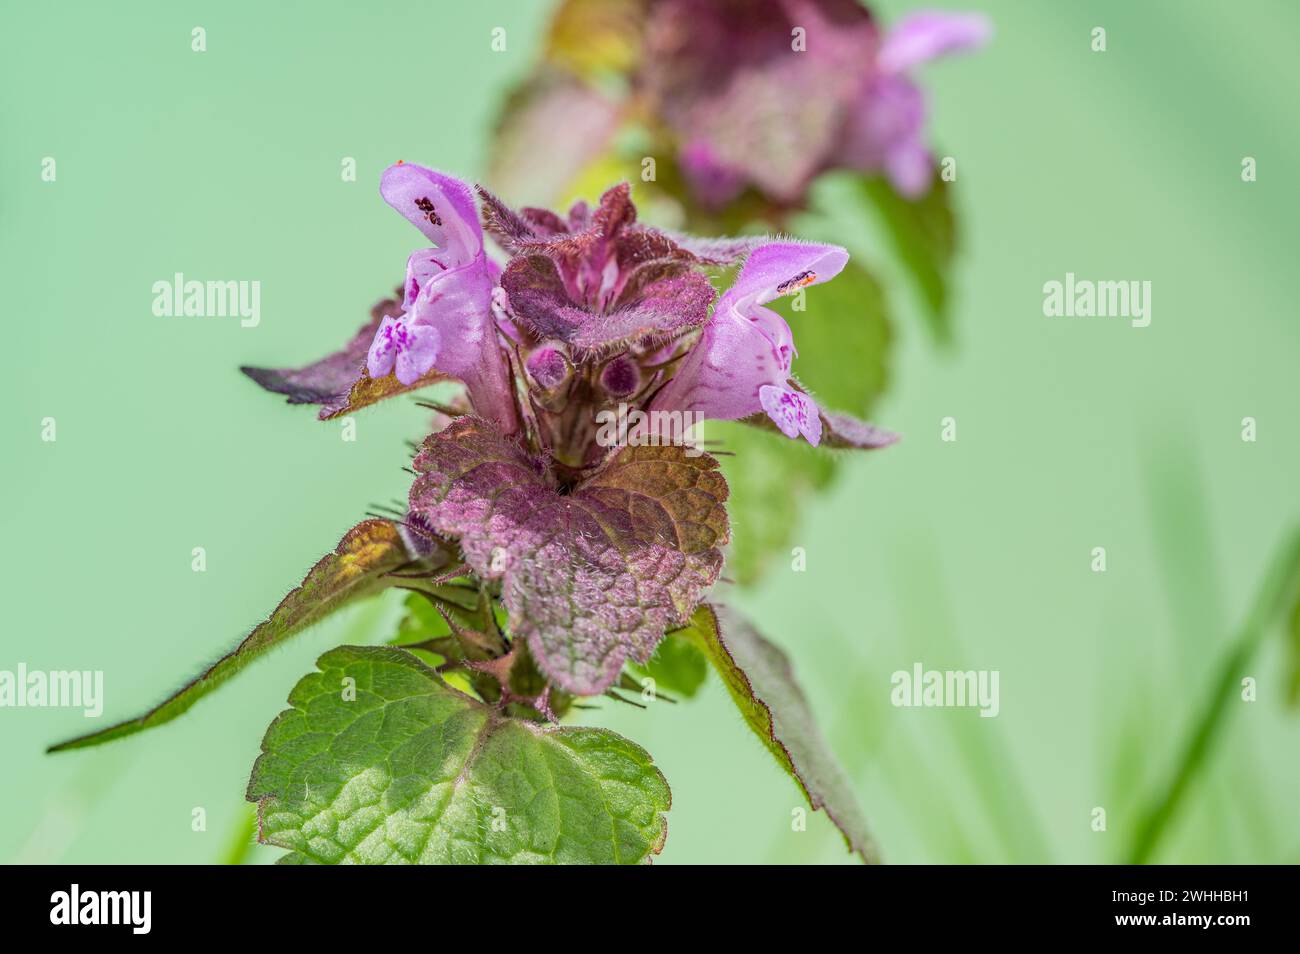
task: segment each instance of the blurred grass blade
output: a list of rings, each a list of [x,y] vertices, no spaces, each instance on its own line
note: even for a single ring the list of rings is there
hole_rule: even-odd
[[[1144,864],[1151,858],[1196,774],[1204,764],[1226,718],[1228,704],[1236,692],[1242,672],[1258,648],[1269,627],[1290,605],[1300,587],[1300,531],[1293,530],[1270,567],[1269,571],[1234,645],[1221,663],[1210,694],[1185,744],[1175,769],[1164,789],[1141,815],[1128,864]]]
[[[1292,609],[1289,627],[1288,654],[1289,662],[1288,685],[1288,704],[1292,707],[1300,706],[1300,596],[1298,596]]]
[[[235,829],[231,833],[228,843],[222,853],[219,864],[228,866],[248,864],[252,862],[253,851],[257,844],[257,814],[254,806],[246,804],[241,806]]]
[[[994,719],[945,719],[943,725],[955,755],[966,763],[964,776],[979,800],[980,807],[1014,863],[1052,863],[1051,846],[1015,758]],[[946,661],[945,667],[962,671],[970,668],[956,635],[961,628],[951,609],[941,563],[932,541],[926,539],[905,549],[894,569],[897,574],[894,584],[904,607],[904,637],[909,648]]]

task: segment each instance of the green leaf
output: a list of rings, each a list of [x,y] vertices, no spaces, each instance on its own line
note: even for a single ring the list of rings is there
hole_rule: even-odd
[[[947,311],[949,295],[949,272],[955,251],[956,231],[949,185],[936,174],[929,192],[919,199],[910,200],[899,195],[884,178],[863,179],[863,191],[869,201],[875,206],[903,264],[914,280],[927,306],[933,335],[940,344],[951,342],[952,332]]]
[[[690,639],[679,634],[671,632],[665,636],[648,662],[643,665],[629,664],[629,668],[638,682],[647,677],[653,679],[657,691],[661,690],[687,698],[693,698],[707,677],[708,664],[702,653]]]
[[[404,601],[406,613],[399,624],[398,631],[392,642],[396,644],[419,643],[443,638],[451,635],[451,629],[443,615],[439,612],[435,603],[418,593],[411,593]]]
[[[290,706],[269,726],[246,795],[259,804],[261,842],[290,849],[285,863],[637,863],[662,850],[671,798],[667,783],[644,750],[616,734],[602,729],[543,725],[509,717],[453,689],[410,653],[390,647],[339,647],[318,659],[319,671],[303,678],[289,695]]]
[[[849,783],[816,726],[809,704],[795,679],[788,657],[734,612],[702,604],[688,626],[677,633],[692,640],[705,653],[723,681],[746,722],[781,766],[793,777],[814,810],[824,810],[843,835],[849,848],[870,863],[878,860],[868,829]]]
[[[371,519],[351,528],[334,551],[319,560],[298,587],[287,594],[271,615],[226,655],[153,709],[133,719],[51,746],[49,752],[99,745],[173,720],[264,653],[351,602],[406,581],[386,575],[412,561],[394,523]]]

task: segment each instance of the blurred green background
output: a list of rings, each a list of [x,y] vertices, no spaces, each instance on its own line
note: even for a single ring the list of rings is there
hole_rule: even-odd
[[[957,157],[962,249],[955,285],[955,348],[935,350],[908,284],[878,264],[897,302],[893,386],[874,416],[906,437],[896,448],[847,463],[832,490],[807,511],[794,540],[808,552],[806,573],[779,561],[758,589],[732,594],[790,654],[890,862],[1116,861],[1126,856],[1137,815],[1165,778],[1284,531],[1299,519],[1300,423],[1295,364],[1300,345],[1294,290],[1300,134],[1293,117],[1300,11],[1283,2],[1039,4],[1027,1],[964,4],[992,15],[997,39],[984,53],[925,69],[937,152]],[[378,173],[398,157],[474,177],[485,167],[488,126],[507,87],[530,69],[548,10],[546,3],[139,3],[125,9],[84,2],[6,4],[0,16],[0,244],[10,337],[3,390],[4,489],[0,669],[103,669],[110,721],[152,704],[247,632],[370,505],[405,495],[406,439],[421,436],[427,413],[401,400],[357,415],[357,440],[257,389],[236,367],[309,361],[345,340],[399,275],[415,233],[377,197]],[[45,757],[45,745],[91,727],[76,710],[0,709],[0,861],[214,862],[243,839],[243,789],[264,728],[320,652],[342,641],[378,640],[399,610],[397,597],[351,610],[299,638],[172,725],[101,749]],[[799,794],[749,732],[715,679],[694,703],[591,713],[651,751],[674,790],[664,862],[848,862],[838,835],[822,815],[791,831]],[[1258,679],[1259,701],[1229,703],[1223,735],[1156,854],[1156,861],[1300,862],[1300,716],[1284,708],[1285,644],[1272,634],[1244,673]],[[1082,278],[1151,280],[1153,323],[1044,318],[1041,285],[1070,271]],[[1001,713],[891,707],[889,675],[913,666],[999,670]],[[261,324],[153,316],[151,285],[180,271],[190,278],[261,281]],[[914,4],[873,3],[888,24]],[[1257,157],[1259,181],[1241,182],[1241,157]],[[1108,29],[1108,52],[1090,51],[1092,27]],[[1107,547],[1108,572],[1090,571],[1094,546]],[[1258,442],[1241,441],[1244,416],[1258,419]],[[957,418],[957,442],[939,440],[945,416]],[[57,419],[57,442],[40,440],[44,417]],[[190,570],[196,546],[207,548],[207,572]],[[191,51],[193,27],[206,29],[207,52]],[[42,158],[57,160],[57,181],[41,181]],[[357,182],[341,181],[343,158],[356,158]],[[1090,827],[1096,806],[1107,809],[1107,832]],[[508,49],[489,48],[499,25]]]

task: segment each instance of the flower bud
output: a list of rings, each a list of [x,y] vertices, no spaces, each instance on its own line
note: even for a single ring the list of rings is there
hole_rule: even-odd
[[[624,398],[633,394],[640,388],[641,374],[639,366],[630,356],[624,354],[616,357],[604,366],[601,372],[600,379],[601,386],[611,398]]]
[[[525,365],[528,375],[537,386],[545,391],[552,391],[562,386],[569,378],[572,368],[563,345],[557,342],[546,342],[533,351],[526,360]]]

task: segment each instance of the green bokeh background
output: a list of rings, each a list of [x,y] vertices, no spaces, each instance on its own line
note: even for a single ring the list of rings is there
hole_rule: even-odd
[[[939,151],[957,157],[963,248],[956,276],[956,349],[936,352],[906,281],[878,262],[897,306],[893,385],[876,418],[906,436],[896,448],[852,462],[800,525],[806,573],[779,562],[759,590],[734,595],[790,653],[890,861],[1103,861],[1123,857],[1136,808],[1163,776],[1284,530],[1300,517],[1295,224],[1300,218],[1294,60],[1300,13],[1287,2],[1023,2],[968,3],[992,14],[998,37],[985,53],[925,69]],[[0,11],[0,252],[9,341],[3,383],[0,668],[103,669],[107,720],[131,715],[229,648],[372,503],[404,495],[405,438],[419,436],[425,413],[404,400],[359,413],[356,440],[256,389],[235,368],[313,359],[354,331],[372,300],[397,281],[415,235],[376,195],[379,172],[398,157],[474,177],[484,169],[488,125],[507,87],[533,64],[548,6],[541,3],[22,3]],[[319,653],[341,641],[379,638],[397,600],[353,609],[291,643],[170,726],[97,750],[45,757],[44,745],[93,727],[78,711],[0,709],[0,860],[209,862],[225,856],[246,815],[241,796],[263,729]],[[802,802],[713,681],[693,704],[593,714],[652,752],[675,791],[664,863],[848,861],[824,816],[793,832],[790,812]],[[1272,635],[1251,665],[1260,700],[1231,703],[1221,743],[1156,857],[1164,861],[1300,861],[1300,715],[1283,707],[1284,642]],[[924,666],[1000,670],[1001,715],[891,707],[889,673]],[[1153,324],[1044,318],[1041,285],[1065,275],[1153,282]],[[153,317],[151,284],[178,271],[197,279],[260,280],[262,322]],[[1092,547],[1107,547],[1108,572],[1090,572]],[[1091,53],[1089,31],[1106,27],[1109,51]],[[1259,182],[1240,181],[1245,155],[1258,158]],[[958,441],[939,441],[943,417],[957,418]],[[340,181],[342,157],[356,158],[358,182]],[[1258,442],[1240,440],[1244,416],[1258,419]],[[191,52],[192,27],[207,29],[207,53]],[[1108,831],[1090,830],[1093,807],[1108,809]],[[193,547],[206,547],[208,571],[191,572]],[[41,442],[42,418],[57,419],[57,442]],[[57,182],[40,180],[44,156],[57,159]],[[489,49],[494,26],[507,29],[507,51]],[[887,23],[912,4],[876,3]],[[193,808],[206,809],[207,831],[192,831]]]

